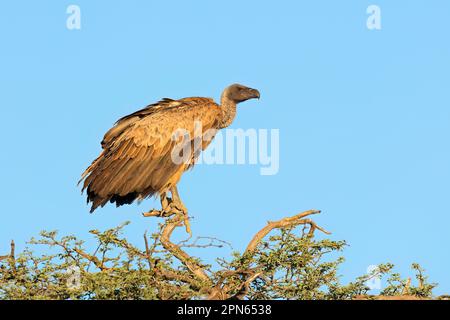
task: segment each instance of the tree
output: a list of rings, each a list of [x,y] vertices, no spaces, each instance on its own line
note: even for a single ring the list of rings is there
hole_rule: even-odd
[[[98,246],[91,254],[84,246],[84,242],[73,236],[59,237],[56,231],[40,233],[40,238],[29,241],[31,246],[46,246],[57,252],[47,255],[36,255],[28,248],[16,257],[13,241],[10,254],[0,257],[0,299],[353,299],[432,298],[432,291],[436,284],[430,284],[419,265],[413,263],[418,285],[413,287],[410,279],[403,279],[393,271],[393,264],[380,265],[372,274],[362,276],[347,285],[339,282],[338,266],[344,261],[342,257],[330,259],[337,252],[342,252],[346,245],[345,241],[336,241],[328,239],[316,239],[315,232],[329,233],[308,217],[321,211],[311,210],[278,221],[270,222],[253,237],[243,253],[234,252],[230,260],[217,259],[220,269],[205,264],[198,258],[190,256],[185,249],[190,247],[207,248],[214,246],[223,246],[224,242],[214,238],[200,237],[175,243],[171,240],[174,229],[184,226],[189,231],[189,222],[182,213],[175,213],[159,225],[158,231],[150,235],[144,234],[142,250],[131,244],[123,236],[123,230],[128,223],[102,232],[95,230],[90,231],[96,238]],[[366,283],[371,277],[389,276],[388,285],[379,296],[367,296],[369,289]]]

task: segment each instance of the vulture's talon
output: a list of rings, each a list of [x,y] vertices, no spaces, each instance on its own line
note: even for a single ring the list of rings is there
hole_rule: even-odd
[[[181,214],[186,216],[187,218],[187,210],[182,203],[169,202],[169,203],[166,207],[161,210],[158,210],[154,209],[148,212],[144,213],[143,214],[144,217],[169,217],[176,214]]]
[[[175,211],[177,211],[177,212],[187,216],[187,210],[185,206],[180,203],[174,203],[172,206]]]

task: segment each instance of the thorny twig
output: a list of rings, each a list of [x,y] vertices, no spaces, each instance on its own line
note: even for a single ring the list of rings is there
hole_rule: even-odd
[[[177,243],[178,246],[186,248],[205,248],[214,247],[221,248],[225,245],[226,245],[232,249],[233,249],[232,245],[230,243],[220,239],[213,237],[208,237],[203,236],[195,238],[195,240],[190,243],[189,244],[189,239],[184,240]],[[203,240],[209,240],[209,242],[204,244],[199,244]]]

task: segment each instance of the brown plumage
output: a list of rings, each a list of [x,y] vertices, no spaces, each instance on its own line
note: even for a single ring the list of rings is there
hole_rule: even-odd
[[[237,104],[248,99],[259,98],[259,91],[236,84],[225,89],[221,98],[221,105],[216,104],[211,98],[193,97],[174,100],[166,98],[141,110],[137,111],[118,120],[114,127],[106,133],[101,143],[103,151],[100,155],[86,170],[83,174],[80,182],[84,180],[82,189],[87,191],[87,201],[92,203],[91,212],[109,202],[114,203],[118,206],[131,203],[137,199],[142,199],[156,195],[160,195],[163,206],[167,204],[166,200],[166,193],[170,190],[174,199],[179,201],[176,186],[184,171],[192,167],[198,154],[193,147],[190,155],[185,155],[191,160],[179,164],[173,161],[172,152],[179,141],[172,137],[177,130],[183,129],[190,134],[185,142],[193,145],[196,134],[195,121],[201,124],[203,134],[210,129],[221,129],[230,125],[235,116]],[[202,141],[201,147],[204,151],[211,141]]]

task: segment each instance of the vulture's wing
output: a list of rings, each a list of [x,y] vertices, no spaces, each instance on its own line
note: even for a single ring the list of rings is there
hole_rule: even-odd
[[[178,142],[173,139],[173,135],[177,130],[182,129],[188,132],[192,143],[196,133],[195,121],[200,121],[203,132],[215,127],[220,109],[211,98],[186,98],[178,100],[165,99],[160,102],[138,111],[119,120],[113,128],[107,132],[102,142],[103,152],[83,174],[82,179],[84,179],[83,190],[87,188],[88,200],[93,202],[91,212],[110,201],[120,205],[132,202],[136,199],[151,196],[163,190],[175,175],[180,175],[181,171],[190,165],[175,163],[172,159],[172,151]]]
[[[157,103],[151,104],[144,108],[126,116],[118,120],[113,128],[112,128],[105,134],[104,138],[101,143],[102,147],[104,148],[127,128],[138,120],[149,115],[153,114],[157,112],[169,110],[177,107],[183,104],[181,103],[183,102],[174,100],[167,98],[165,98]]]

